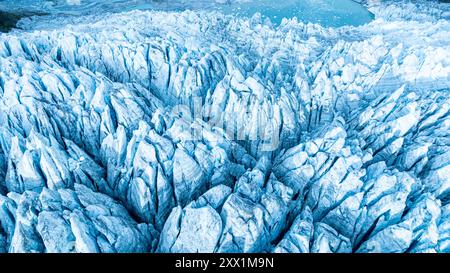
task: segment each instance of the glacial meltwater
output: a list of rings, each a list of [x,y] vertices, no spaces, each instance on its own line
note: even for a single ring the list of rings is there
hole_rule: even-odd
[[[260,13],[263,18],[269,18],[273,23],[278,24],[285,18],[296,18],[305,22],[317,23],[326,26],[337,27],[345,25],[362,25],[373,20],[373,14],[368,11],[363,5],[351,0],[286,0],[282,1],[264,0],[243,0],[231,2],[231,0],[225,4],[218,6],[218,9],[228,14],[235,14],[243,16],[250,17],[256,13]]]

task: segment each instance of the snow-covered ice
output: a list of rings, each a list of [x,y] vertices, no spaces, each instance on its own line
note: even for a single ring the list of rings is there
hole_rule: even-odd
[[[0,252],[397,252],[450,252],[450,5],[431,1],[364,1],[375,19],[364,25],[333,27],[304,22],[297,18],[285,18],[276,23],[259,14],[243,17],[214,10],[163,11],[159,10],[133,10],[117,13],[62,16],[57,13],[23,19],[15,30],[0,35]]]

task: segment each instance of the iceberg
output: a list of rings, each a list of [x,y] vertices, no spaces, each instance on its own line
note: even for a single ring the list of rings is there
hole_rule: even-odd
[[[46,15],[23,18],[12,31],[0,34],[0,252],[201,252],[348,253],[352,252],[413,253],[450,253],[450,6],[436,1],[363,1],[364,6],[352,2],[346,9],[366,14],[370,19],[357,23],[350,19],[322,22],[323,11],[341,13],[332,1],[306,1],[301,6],[287,0],[299,9],[283,15],[277,5],[270,6],[269,13],[261,12],[267,2],[245,1],[239,13],[223,0],[209,8],[198,1],[195,8],[142,1],[124,11],[124,1],[55,1]],[[2,0],[0,7],[10,11],[24,7],[29,2]],[[307,14],[314,3],[333,8]],[[32,11],[42,10],[48,2],[33,1]],[[266,20],[272,12],[280,14],[279,21]]]

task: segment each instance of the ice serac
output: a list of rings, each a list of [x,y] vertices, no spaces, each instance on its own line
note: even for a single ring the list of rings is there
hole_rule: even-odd
[[[286,226],[287,216],[293,195],[292,189],[279,182],[274,175],[269,177],[269,173],[271,162],[267,157],[262,157],[257,163],[254,169],[248,171],[239,178],[235,185],[235,192],[228,197],[224,204],[221,212],[221,216],[224,222],[223,232],[218,251],[223,252],[250,252],[267,251],[271,249],[271,242],[275,242]]]
[[[273,250],[273,252],[278,253],[310,253],[310,241],[314,231],[313,218],[309,207],[305,207],[304,211],[299,214],[291,225],[290,229],[286,233],[283,238],[276,246]]]
[[[174,208],[166,223],[161,235],[162,237],[160,243],[159,249],[161,252],[202,253],[209,253],[214,251],[222,229],[222,222],[220,216],[213,208],[208,205],[197,208],[185,208],[183,210],[179,207]]]
[[[75,184],[75,190],[64,189],[54,190],[44,188],[40,194],[30,191],[26,191],[22,194],[12,193],[6,197],[2,197],[2,226],[5,228],[10,252],[61,252],[65,253],[72,252],[139,252],[150,251],[156,247],[158,233],[152,226],[144,223],[139,224],[134,221],[124,207],[106,195],[94,192],[82,184]]]
[[[277,27],[258,16],[243,18],[204,11],[167,12],[137,11],[112,14],[106,18],[95,14],[78,17],[31,18],[21,22],[23,29],[0,35],[0,252],[329,252],[450,252],[450,50],[448,10],[444,5],[423,2],[384,1],[367,5],[375,15],[375,21],[359,27],[326,28],[285,18]]]

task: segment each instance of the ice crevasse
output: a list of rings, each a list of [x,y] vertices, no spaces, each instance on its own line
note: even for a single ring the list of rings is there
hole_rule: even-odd
[[[256,15],[250,18],[238,18],[216,12],[194,11],[177,12],[135,11],[110,15],[106,18],[95,15],[51,21],[36,21],[26,30],[0,34],[0,252],[398,252],[450,252],[450,22],[438,5],[422,10],[415,20],[401,10],[418,8],[412,4],[378,3],[371,6],[376,19],[364,26],[332,28],[285,18],[278,27]]]

